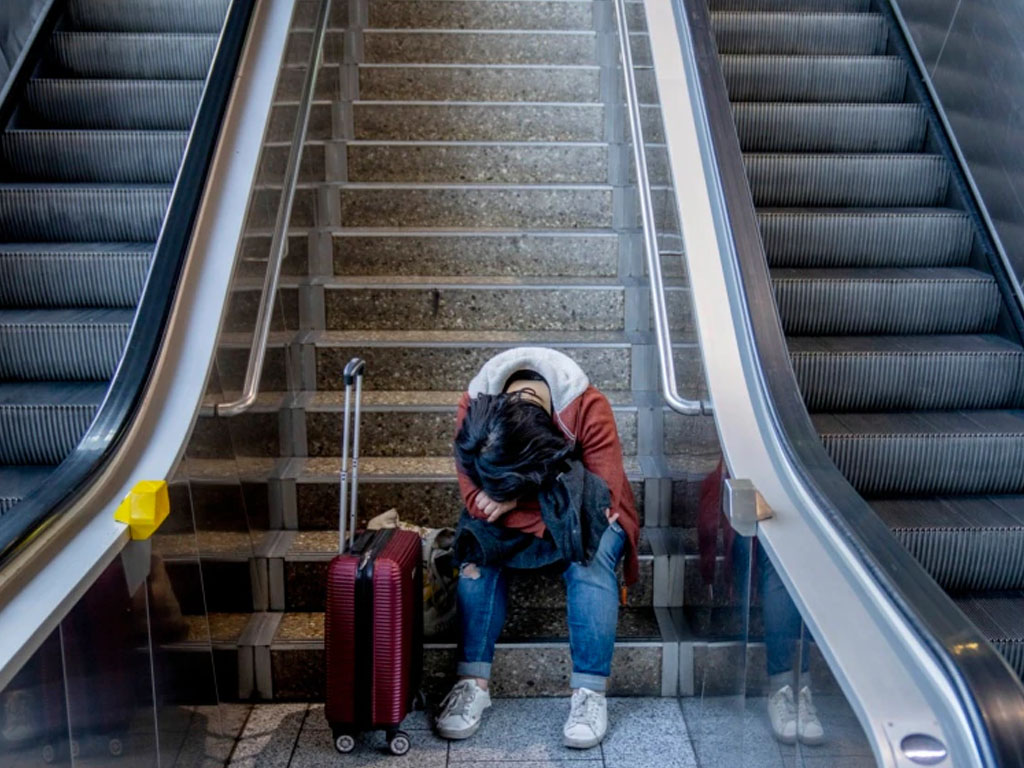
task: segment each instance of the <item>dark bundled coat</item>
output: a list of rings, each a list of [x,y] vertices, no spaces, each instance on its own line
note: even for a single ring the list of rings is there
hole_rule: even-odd
[[[490,566],[503,566],[519,569],[536,569],[562,562],[576,562],[586,565],[596,552],[608,523],[605,512],[611,506],[611,496],[607,485],[601,477],[587,470],[580,461],[571,460],[551,485],[540,492],[537,499],[546,531],[543,537],[501,525],[489,523],[463,510],[456,533],[454,548],[456,562]]]

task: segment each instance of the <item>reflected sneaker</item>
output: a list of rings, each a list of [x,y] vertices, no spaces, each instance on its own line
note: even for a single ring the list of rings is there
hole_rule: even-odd
[[[824,732],[812,700],[810,689],[805,685],[799,690],[798,705],[798,723],[797,730],[800,741],[807,745],[821,745],[824,740]]]
[[[787,744],[795,744],[797,735],[797,713],[792,689],[790,685],[785,685],[769,697],[767,705],[769,717],[775,737],[781,742]]]
[[[39,731],[37,718],[39,705],[38,699],[32,690],[16,690],[7,693],[4,699],[3,713],[0,721],[3,725],[0,735],[6,742],[13,743],[27,741],[36,737]]]
[[[458,682],[442,702],[441,709],[436,721],[437,734],[446,739],[464,739],[473,735],[479,728],[483,712],[491,705],[489,693],[483,689],[472,679],[465,679]]]
[[[603,740],[607,730],[607,703],[605,695],[586,688],[579,688],[573,693],[569,715],[564,727],[564,745],[571,748],[584,749],[596,746]]]

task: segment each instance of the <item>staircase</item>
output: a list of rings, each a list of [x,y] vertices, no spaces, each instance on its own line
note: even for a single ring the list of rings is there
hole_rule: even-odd
[[[867,0],[711,0],[712,22],[791,357],[801,391],[823,443],[839,469],[1020,675],[1024,675],[1024,429],[1024,357],[1019,330],[1021,326],[990,266],[995,258],[963,198],[965,186],[950,160],[888,20]]]
[[[52,469],[74,450],[103,399],[125,345],[228,4],[227,0],[72,0],[8,125],[0,136],[0,515],[9,512],[24,496],[46,481]]]
[[[428,526],[454,526],[461,508],[451,453],[457,399],[483,362],[504,349],[525,345],[553,346],[574,358],[611,400],[642,519],[641,577],[621,614],[611,688],[616,694],[677,694],[680,643],[684,572],[695,572],[695,486],[718,460],[713,421],[669,414],[657,393],[658,375],[624,117],[613,8],[607,0],[371,0],[348,7],[336,2],[295,206],[277,324],[259,403],[247,414],[231,420],[201,417],[182,468],[179,502],[196,514],[205,599],[223,698],[237,679],[241,697],[314,700],[324,695],[323,610],[326,565],[336,551],[343,366],[355,354],[367,360],[361,444],[360,522],[395,506],[404,520]],[[564,695],[570,673],[564,591],[560,578],[525,576],[513,582],[509,619],[495,659],[494,689],[501,696]],[[251,247],[256,259],[269,240],[274,183],[302,70],[285,66],[280,83],[281,129],[268,137],[265,188],[257,197]],[[258,294],[258,277],[242,278],[229,319],[220,373],[228,379],[240,365]],[[677,248],[672,283],[676,351],[686,385],[702,380]],[[170,526],[156,542],[182,595],[197,581],[191,535]],[[427,638],[426,690],[441,694],[454,674],[455,637]],[[206,641],[202,602],[182,600],[195,625],[189,639],[166,646],[175,664],[188,664]],[[294,20],[293,40],[299,52],[312,20],[309,13]],[[660,133],[656,94],[648,93],[649,124]],[[642,32],[642,7],[631,4],[632,23]],[[670,191],[662,186],[658,196],[669,213]]]

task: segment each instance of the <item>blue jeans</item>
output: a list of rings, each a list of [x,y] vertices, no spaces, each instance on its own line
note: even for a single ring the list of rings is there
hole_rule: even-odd
[[[758,585],[762,607],[767,674],[772,676],[793,670],[797,647],[796,642],[800,638],[801,673],[807,673],[809,666],[809,633],[802,625],[802,617],[767,554],[763,546],[756,546],[756,553]],[[750,568],[750,555],[751,539],[737,536],[734,541],[733,557],[738,569],[737,583],[748,587]]]
[[[605,530],[596,553],[587,566],[571,562],[562,575],[566,585],[570,647],[573,666],[570,688],[584,687],[601,693],[606,689],[613,655],[618,613],[618,581],[615,569],[624,549],[625,531],[616,523]],[[507,604],[507,568],[478,566],[469,563],[462,565],[457,593],[461,632],[457,673],[461,676],[489,679],[496,643],[505,621]],[[480,575],[473,579],[473,569]]]

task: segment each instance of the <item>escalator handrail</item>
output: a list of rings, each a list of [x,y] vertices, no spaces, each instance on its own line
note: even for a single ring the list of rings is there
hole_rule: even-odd
[[[759,375],[773,428],[796,478],[908,623],[948,679],[969,722],[973,737],[988,765],[1016,765],[1024,763],[1024,732],[1008,713],[1024,713],[1024,688],[1005,661],[923,568],[898,541],[830,460],[812,423],[798,387],[774,297],[769,271],[721,64],[716,49],[705,0],[676,0],[693,46],[725,211],[733,238],[741,290],[747,303],[747,330],[759,361]]]
[[[266,272],[258,309],[254,335],[250,346],[245,377],[241,393],[238,398],[227,402],[217,403],[214,407],[215,415],[232,418],[245,412],[257,401],[271,327],[274,303],[277,296],[281,269],[288,247],[288,235],[294,198],[299,178],[301,157],[305,145],[317,75],[321,66],[326,33],[331,12],[332,0],[322,0],[319,11],[296,118],[297,129],[293,135],[283,179],[283,189],[278,204]]]
[[[0,566],[9,560],[22,546],[43,531],[88,485],[90,479],[106,464],[130,426],[147,388],[151,369],[162,345],[164,328],[174,300],[176,286],[188,252],[188,247],[223,119],[235,81],[235,75],[256,0],[231,0],[217,45],[154,252],[138,306],[123,353],[106,394],[86,432],[72,453],[62,462],[41,487],[35,489],[0,518]]]
[[[631,129],[633,159],[637,174],[637,187],[642,217],[644,248],[650,288],[663,398],[674,411],[686,415],[700,415],[713,413],[711,401],[683,398],[678,390],[667,305],[647,161],[631,46],[624,0],[615,0],[615,12],[628,115]]]

